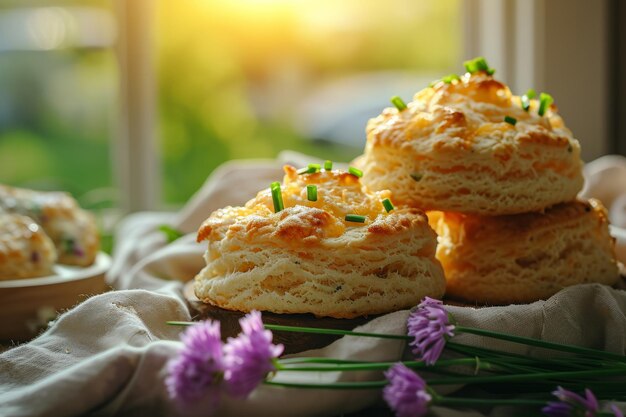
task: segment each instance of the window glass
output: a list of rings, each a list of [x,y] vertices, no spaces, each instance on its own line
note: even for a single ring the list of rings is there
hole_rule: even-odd
[[[461,52],[461,5],[459,0],[228,0],[190,0],[185,2],[157,1],[157,56],[159,123],[164,198],[167,203],[182,203],[198,188],[213,169],[226,160],[240,158],[271,158],[284,149],[301,151],[321,158],[348,161],[360,154],[365,140],[365,123],[389,104],[389,97],[397,94],[408,100],[430,81],[458,68]]]
[[[5,1],[0,3],[0,120],[0,183],[44,190],[64,190],[73,194],[85,208],[109,207],[115,204],[116,194],[112,186],[110,147],[117,89],[117,66],[113,47],[117,31],[110,1]]]

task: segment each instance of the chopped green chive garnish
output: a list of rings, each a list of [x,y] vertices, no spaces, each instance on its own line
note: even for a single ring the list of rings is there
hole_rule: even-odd
[[[164,224],[159,226],[158,230],[164,233],[165,236],[168,243],[172,243],[173,242],[184,235],[184,233],[166,224]]]
[[[304,174],[310,174],[318,172],[322,169],[320,164],[311,163],[306,167],[302,168],[297,171],[297,174],[301,175]]]
[[[486,61],[484,57],[477,57],[477,58],[470,60],[464,62],[464,65],[467,71],[472,74],[479,71],[485,71],[488,75],[492,75],[495,73],[495,69],[490,68]]]
[[[390,100],[393,105],[399,110],[397,111],[402,111],[406,109],[407,107],[406,103],[398,96],[393,96]]]
[[[428,87],[432,88],[439,82],[441,81],[439,80],[435,80],[431,81],[428,85]]]
[[[521,102],[523,110],[528,112],[530,107],[530,97],[527,95],[523,95],[521,98]]]
[[[531,88],[521,97],[521,102],[523,110],[527,111],[528,112],[530,108],[531,103],[530,100],[535,98],[536,96],[536,92],[535,90]]]
[[[283,210],[284,208],[281,189],[281,186],[279,182],[273,182],[270,187],[271,189],[272,198],[274,207],[274,209],[276,213]]]
[[[307,185],[307,199],[310,201],[317,201],[317,189],[316,185]]]
[[[540,103],[538,111],[538,116],[543,116],[548,107],[552,104],[553,100],[552,96],[546,93],[541,93],[540,96]]]
[[[353,175],[360,178],[361,177],[363,176],[363,172],[360,170],[354,167],[349,167],[348,172]]]
[[[349,214],[348,213],[345,217],[345,221],[361,223],[364,223],[366,219],[366,217],[361,215]]]
[[[460,80],[460,77],[456,74],[450,74],[450,75],[444,77],[443,76],[442,81],[447,84],[453,83],[451,82],[455,80]]]
[[[422,179],[423,175],[423,174],[416,172],[412,173],[411,172],[410,177],[415,181],[420,181]]]
[[[72,238],[63,238],[61,241],[62,246],[65,253],[70,253],[74,252],[75,242],[76,241]]]
[[[387,198],[382,201],[382,205],[383,205],[387,212],[394,210],[394,207],[390,200]]]
[[[333,166],[333,164],[331,160],[326,160],[324,164],[324,169],[328,171],[332,170]]]
[[[504,119],[505,122],[510,124],[514,126],[516,125],[517,121],[518,120],[514,118],[509,116],[505,116]]]

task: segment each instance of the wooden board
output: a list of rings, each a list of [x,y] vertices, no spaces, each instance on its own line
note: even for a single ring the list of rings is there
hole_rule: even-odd
[[[0,281],[0,342],[20,342],[30,340],[40,332],[46,325],[48,321],[54,319],[57,312],[70,308],[92,295],[98,294],[106,291],[107,287],[105,283],[104,275],[111,263],[110,257],[103,253],[99,253],[94,264],[86,268],[55,265],[55,275],[46,277]]]
[[[233,337],[240,333],[239,319],[243,317],[245,313],[223,309],[201,302],[195,295],[193,291],[193,280],[185,284],[184,293],[190,307],[194,321],[210,319],[221,321],[222,338]],[[371,320],[378,316],[368,316],[351,319],[337,319],[326,317],[317,317],[312,314],[279,314],[268,312],[262,312],[263,321],[268,324],[325,328],[335,329],[350,330]],[[324,347],[341,337],[332,335],[321,335],[317,334],[274,331],[274,343],[282,343],[285,347],[285,353],[296,353],[306,350]]]

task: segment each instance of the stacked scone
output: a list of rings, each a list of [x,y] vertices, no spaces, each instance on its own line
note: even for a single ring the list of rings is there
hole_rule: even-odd
[[[318,316],[345,318],[389,312],[414,306],[425,296],[441,298],[445,289],[445,281],[440,263],[435,258],[436,236],[423,212],[415,208],[394,208],[390,201],[393,197],[388,189],[370,193],[362,184],[360,170],[352,169],[348,172],[335,170],[328,161],[323,167],[313,164],[299,171],[290,166],[285,167],[284,183],[274,183],[242,207],[227,207],[213,213],[201,226],[198,232],[198,241],[208,241],[208,249],[205,255],[207,265],[195,278],[195,294],[205,302],[228,310],[249,311],[254,309],[278,313],[312,313]]]
[[[583,184],[579,143],[565,126],[549,96],[543,93],[536,99],[532,93],[519,97],[512,95],[508,87],[493,78],[493,72],[482,58],[466,63],[467,73],[462,76],[448,76],[416,94],[413,101],[407,104],[395,99],[396,108],[389,108],[368,123],[366,149],[358,164],[364,170],[363,183],[372,190],[389,189],[393,194],[395,204],[435,211],[428,214],[439,236],[437,255],[446,273],[446,296],[471,302],[504,304],[545,299],[566,286],[586,282],[615,284],[619,277],[614,250],[614,241],[609,234],[606,211],[598,201],[580,201],[575,199]]]
[[[61,192],[42,192],[0,185],[0,280],[37,277],[53,274],[53,267],[56,262],[67,265],[78,266],[88,266],[93,263],[99,249],[99,236],[94,217],[89,213],[79,207],[77,203],[69,194]]]

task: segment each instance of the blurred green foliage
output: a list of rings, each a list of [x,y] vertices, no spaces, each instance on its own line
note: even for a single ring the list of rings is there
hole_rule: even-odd
[[[385,2],[374,0],[187,0],[155,2],[156,20],[156,53],[158,100],[158,126],[164,203],[181,204],[193,194],[215,167],[227,160],[237,158],[274,158],[281,150],[292,149],[323,158],[348,161],[362,150],[315,142],[294,128],[294,116],[302,100],[326,82],[360,73],[386,70],[435,71],[457,67],[460,51],[460,0],[396,0]],[[116,61],[113,49],[79,49],[67,47],[48,51],[0,51],[0,182],[41,189],[61,189],[71,192],[89,209],[116,205],[110,144],[114,138],[118,78]],[[0,5],[0,12],[14,8],[52,5],[48,0],[8,0]],[[67,0],[53,5],[92,6],[113,11],[113,3],[105,0]]]
[[[358,155],[361,149],[316,143],[302,136],[293,126],[294,113],[302,99],[325,82],[352,74],[383,70],[439,71],[456,66],[460,50],[460,2],[456,0],[397,0],[386,2],[375,0],[231,0],[189,0],[182,8],[179,2],[159,2],[157,9],[158,80],[159,86],[159,121],[164,179],[164,196],[167,202],[185,201],[202,183],[207,175],[219,164],[228,159],[274,157],[283,149],[292,149],[322,158],[346,161]]]

